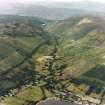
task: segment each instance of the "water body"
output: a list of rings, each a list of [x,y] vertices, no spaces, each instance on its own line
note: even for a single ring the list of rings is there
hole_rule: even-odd
[[[38,104],[39,105],[77,105],[75,104],[71,104],[73,103],[63,101],[53,100],[48,100],[44,101]]]

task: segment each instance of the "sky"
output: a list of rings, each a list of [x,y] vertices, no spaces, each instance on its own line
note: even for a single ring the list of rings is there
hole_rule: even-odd
[[[65,1],[69,2],[72,1],[90,1],[94,2],[92,1],[99,2],[104,2],[105,4],[105,0],[0,0],[0,3],[4,3],[15,2],[25,3],[34,2],[38,2],[42,1],[49,2],[59,2],[62,1],[60,2]]]

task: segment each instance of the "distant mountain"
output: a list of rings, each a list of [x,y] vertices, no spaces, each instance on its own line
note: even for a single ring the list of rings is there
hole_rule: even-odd
[[[105,12],[104,9],[105,11],[105,3],[95,2],[89,1],[85,1],[79,2],[73,1],[75,2],[57,2],[46,5],[49,7],[56,8],[69,8],[82,10],[92,12]]]
[[[18,5],[17,7],[16,5],[17,11],[17,13],[16,14],[24,16],[29,16],[38,17],[46,19],[54,20],[55,19],[63,19],[68,18],[74,16],[76,16],[82,14],[86,14],[86,11],[77,9],[75,9],[69,8],[71,9],[67,8],[56,8],[58,7],[54,8],[51,8],[46,6],[36,5]]]
[[[47,3],[38,5],[33,3],[34,4],[27,4],[21,5],[23,4],[18,4],[14,5],[14,6],[17,11],[16,15],[17,14],[19,15],[32,16],[39,17],[49,19],[62,19],[69,18],[69,17],[82,15],[89,14],[94,14],[92,13],[96,14],[97,13],[102,14],[100,13],[104,14],[105,6],[105,4],[104,3],[92,2],[57,2],[53,3]]]
[[[26,3],[22,4],[21,3],[13,4],[15,3],[6,4],[7,5],[5,9],[5,5],[4,3],[0,8],[1,8],[0,10],[0,14],[9,14],[7,15],[11,14],[25,16],[38,17],[46,19],[54,20],[54,19],[58,20],[56,19],[62,19],[69,18],[69,17],[82,15],[89,14],[93,14],[93,11],[95,15],[96,13],[103,14],[104,14],[105,6],[105,4],[104,3],[90,2],[58,2],[46,3],[44,4],[43,2],[38,4],[38,3],[34,2],[36,3],[33,2],[33,4],[24,4]]]

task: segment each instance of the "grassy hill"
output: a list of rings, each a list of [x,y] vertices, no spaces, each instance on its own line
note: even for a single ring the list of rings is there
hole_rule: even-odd
[[[103,17],[90,15],[88,15],[84,16],[75,17],[62,21],[57,21],[51,26],[50,26],[48,30],[54,35],[58,38],[59,46],[59,53],[64,59],[62,60],[68,64],[68,66],[65,70],[65,77],[69,76],[69,77],[73,78],[72,82],[81,84],[85,84],[90,86],[94,86],[94,84],[96,88],[99,87],[104,87],[104,82],[105,84],[104,77],[104,56],[105,42],[104,44],[105,38],[105,31],[104,27],[105,21]],[[100,65],[99,67],[97,66]],[[103,71],[103,75],[102,73]]]
[[[15,16],[2,16],[0,20],[0,24],[1,28],[0,31],[2,31],[1,35],[0,36],[0,96],[7,94],[12,88],[20,87],[22,85],[26,84],[26,80],[28,82],[32,81],[33,76],[32,76],[35,71],[31,68],[35,68],[35,61],[33,61],[32,56],[36,56],[35,55],[38,51],[40,49],[44,47],[48,46],[48,39],[50,40],[48,35],[47,32],[45,32],[43,28],[44,28],[42,24],[44,24],[44,22],[40,22],[43,20],[40,20],[40,21],[34,18],[23,17]],[[2,18],[3,17],[5,18]],[[41,51],[40,52],[41,54]]]
[[[0,35],[0,94],[1,98],[4,102],[5,105],[33,105],[42,100],[44,100],[49,97],[55,97],[53,96],[59,97],[63,99],[71,101],[71,99],[75,100],[76,96],[74,99],[75,94],[79,94],[86,95],[97,98],[102,98],[104,92],[105,80],[104,78],[105,74],[105,34],[105,28],[104,30],[105,21],[104,17],[97,16],[93,15],[81,15],[83,16],[74,17],[63,20],[49,21],[41,19],[17,16],[10,16],[6,18],[1,18],[0,25],[1,29],[0,30],[1,34]]]

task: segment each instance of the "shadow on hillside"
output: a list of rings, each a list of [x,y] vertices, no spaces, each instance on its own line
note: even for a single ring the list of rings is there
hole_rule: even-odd
[[[9,95],[7,94],[11,92],[9,91],[15,88],[17,89],[18,92],[19,90],[21,87],[22,86],[30,83],[34,83],[36,78],[37,77],[35,77],[37,73],[35,69],[36,69],[35,66],[35,62],[32,61],[32,57],[42,46],[46,44],[46,42],[44,42],[40,44],[32,50],[32,51],[28,56],[27,55],[23,61],[7,70],[4,73],[0,74],[0,96]]]

